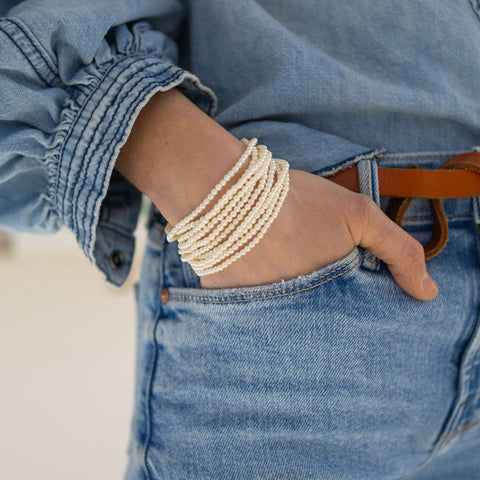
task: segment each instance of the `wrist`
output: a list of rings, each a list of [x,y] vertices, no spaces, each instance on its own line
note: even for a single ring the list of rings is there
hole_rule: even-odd
[[[119,154],[116,165],[117,170],[141,191],[149,197],[170,223],[174,224],[190,213],[208,194],[212,188],[232,167],[245,150],[245,145],[195,105],[176,89],[172,89],[166,92],[160,92],[153,96],[137,117],[129,138]]]

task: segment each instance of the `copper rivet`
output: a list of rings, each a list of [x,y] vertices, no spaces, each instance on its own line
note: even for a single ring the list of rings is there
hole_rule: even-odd
[[[161,293],[160,298],[161,302],[164,303],[168,302],[170,294],[168,289],[164,288]]]

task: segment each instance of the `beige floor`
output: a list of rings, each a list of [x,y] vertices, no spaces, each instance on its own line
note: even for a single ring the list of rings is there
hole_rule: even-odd
[[[43,237],[25,235],[16,240],[13,255],[0,257],[0,479],[17,480],[120,480],[125,472],[127,442],[133,399],[135,341],[135,315],[132,285],[138,274],[138,257],[135,270],[124,289],[115,290],[107,286],[83,256],[68,231],[53,236]]]

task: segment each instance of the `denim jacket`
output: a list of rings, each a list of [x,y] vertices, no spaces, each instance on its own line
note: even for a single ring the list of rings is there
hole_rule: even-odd
[[[382,149],[395,152],[453,150],[469,150],[480,142],[480,2],[476,0],[406,0],[401,2],[361,0],[40,0],[0,1],[0,227],[17,231],[54,232],[64,226],[73,231],[81,249],[112,285],[122,285],[129,271],[134,249],[134,232],[142,195],[114,170],[115,160],[139,112],[153,94],[176,86],[194,103],[238,138],[255,136],[278,157],[288,160],[292,168],[316,172]]]

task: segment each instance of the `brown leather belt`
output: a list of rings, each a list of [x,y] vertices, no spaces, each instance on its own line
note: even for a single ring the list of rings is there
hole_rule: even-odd
[[[381,196],[394,197],[404,197],[434,199],[471,197],[480,195],[480,152],[468,152],[448,159],[439,169],[433,170],[392,168],[378,167],[379,187]],[[359,186],[357,166],[355,165],[326,178],[359,193]]]
[[[426,259],[430,258],[440,253],[448,240],[448,223],[440,199],[480,196],[480,152],[468,152],[448,159],[438,170],[423,170],[417,164],[407,169],[378,167],[379,192],[381,196],[392,197],[387,208],[386,212],[397,224],[401,225],[408,206],[413,198],[431,199],[434,223],[432,236],[429,242],[424,246]],[[326,178],[351,190],[359,192],[358,170],[356,164]]]

